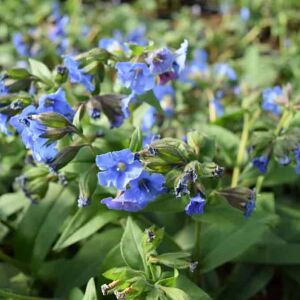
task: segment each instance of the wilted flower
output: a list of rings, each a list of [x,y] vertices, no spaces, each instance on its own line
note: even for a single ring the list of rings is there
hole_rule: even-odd
[[[100,185],[111,187],[115,187],[120,190],[126,189],[127,184],[132,180],[137,178],[141,173],[143,169],[142,165],[139,161],[135,160],[134,154],[128,149],[123,149],[123,150],[112,152],[106,153],[101,155],[97,155],[96,160],[97,165],[101,171],[98,174],[98,180]]]
[[[261,173],[265,173],[267,171],[267,167],[269,162],[269,158],[267,156],[263,155],[261,156],[259,156],[252,159],[252,161],[253,167],[257,168]]]
[[[143,63],[120,62],[115,65],[118,71],[118,78],[122,84],[126,87],[131,89],[135,93],[139,95],[144,93],[146,91],[151,90],[154,86],[154,78],[149,69],[147,65]]]
[[[185,210],[186,213],[190,216],[194,215],[195,214],[202,214],[204,211],[204,207],[206,202],[204,198],[199,193],[193,197],[190,198],[190,202],[186,205]]]
[[[94,87],[92,83],[92,75],[87,74],[81,69],[80,68],[80,62],[79,62],[75,60],[70,56],[65,56],[64,60],[64,64],[67,69],[68,69],[70,81],[73,83],[77,83],[81,84],[85,87],[88,92],[92,92],[94,89]]]
[[[268,88],[263,91],[263,99],[262,108],[266,111],[272,112],[275,115],[280,115],[281,113],[281,108],[278,101],[280,97],[284,96],[283,95],[283,92],[281,88],[282,87],[276,86],[272,88]]]

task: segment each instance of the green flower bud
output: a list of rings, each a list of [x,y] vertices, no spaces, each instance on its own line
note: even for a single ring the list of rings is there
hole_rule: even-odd
[[[37,120],[43,125],[47,127],[54,128],[62,128],[69,127],[71,131],[71,127],[74,133],[75,131],[76,133],[76,128],[62,115],[57,113],[51,112],[47,112],[43,113],[31,115],[27,118],[29,118],[33,120]]]
[[[57,66],[56,71],[56,73],[54,79],[56,83],[60,85],[66,82],[68,78],[68,71],[66,67],[62,66]]]

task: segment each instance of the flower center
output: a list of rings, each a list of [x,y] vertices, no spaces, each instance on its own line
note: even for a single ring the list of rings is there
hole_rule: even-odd
[[[148,193],[150,193],[150,190],[148,186],[147,185],[147,181],[143,179],[139,181],[139,186],[142,190],[143,189]]]
[[[119,162],[117,166],[117,171],[125,171],[126,168],[126,164],[122,162]]]

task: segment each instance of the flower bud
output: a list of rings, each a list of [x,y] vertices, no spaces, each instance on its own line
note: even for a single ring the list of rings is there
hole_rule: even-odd
[[[220,191],[218,193],[226,199],[230,205],[234,207],[243,211],[244,211],[244,215],[246,218],[250,216],[256,205],[256,195],[255,190],[250,189],[245,187],[235,187],[233,188],[227,188]]]
[[[54,128],[63,128],[68,127],[74,131],[72,132],[76,132],[76,128],[62,115],[57,113],[51,112],[44,112],[46,113],[35,114],[28,116],[29,119],[38,121],[43,125],[47,127]]]
[[[68,69],[66,67],[60,65],[59,67],[58,65],[56,69],[55,82],[60,85],[66,82],[68,78]]]

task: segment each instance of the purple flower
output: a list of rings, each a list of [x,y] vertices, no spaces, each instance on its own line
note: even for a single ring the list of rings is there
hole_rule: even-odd
[[[98,181],[100,185],[111,187],[115,187],[120,190],[124,190],[129,182],[134,179],[138,177],[141,173],[143,169],[142,165],[139,161],[135,160],[134,154],[128,149],[123,149],[123,150],[106,153],[101,155],[97,155],[96,159],[96,163],[99,168],[101,172],[98,173]]]
[[[146,64],[142,63],[119,62],[115,65],[118,71],[118,78],[122,84],[126,87],[131,89],[135,93],[139,95],[144,93],[146,91],[151,90],[154,86],[154,78]]]
[[[43,96],[39,99],[39,106],[37,110],[37,113],[51,112],[55,112],[60,114],[67,118],[71,123],[72,121],[75,113],[74,111],[67,101],[65,97],[65,91],[61,88],[60,88],[54,93]]]
[[[269,162],[269,158],[267,156],[263,155],[261,156],[260,156],[253,158],[252,162],[253,166],[254,167],[258,169],[261,173],[266,173],[268,164]]]
[[[227,78],[228,80],[235,81],[237,80],[237,76],[236,73],[232,67],[227,64],[223,63],[220,63],[215,65],[215,71],[219,77],[223,78]]]
[[[262,96],[263,96],[263,100],[262,107],[265,111],[268,111],[272,113],[277,116],[281,114],[281,108],[278,103],[279,98],[282,96],[283,96],[283,92],[280,86],[276,86],[272,88],[268,88],[264,90]]]
[[[87,91],[91,92],[95,89],[92,83],[92,76],[88,74],[84,73],[84,72],[80,67],[80,62],[79,62],[75,60],[70,56],[65,56],[64,60],[64,64],[67,69],[68,69],[70,81],[73,83],[77,83],[81,84],[85,87]]]
[[[170,70],[172,66],[175,59],[175,55],[167,48],[163,48],[151,53],[146,60],[146,62],[150,65],[149,67],[151,72],[155,75],[161,74],[166,72]]]
[[[144,208],[149,202],[154,200],[159,194],[163,192],[163,186],[165,182],[164,176],[160,174],[151,174],[145,171],[143,171],[140,176],[136,179],[129,182],[130,188],[125,191],[115,198],[110,197],[102,200],[101,203],[105,204],[108,208],[112,209],[121,210],[132,211],[132,212],[140,210]]]
[[[200,194],[198,194],[191,198],[190,197],[190,202],[186,205],[185,210],[186,213],[190,216],[194,215],[195,214],[201,214],[204,212],[204,208],[206,201],[204,198],[202,198]]]

